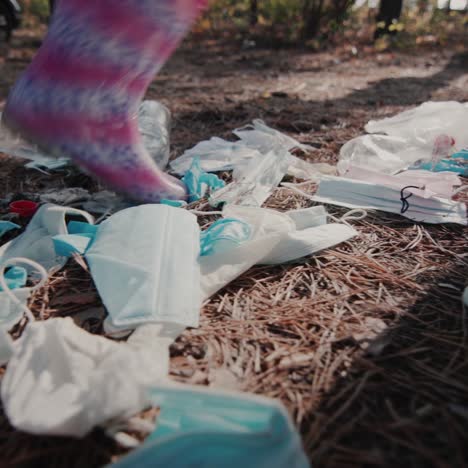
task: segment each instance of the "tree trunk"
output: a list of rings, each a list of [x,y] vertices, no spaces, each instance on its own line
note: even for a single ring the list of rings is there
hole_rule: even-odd
[[[384,23],[384,27],[377,27],[377,28],[373,37],[377,38],[385,34],[395,34],[395,31],[390,31],[389,27],[391,26],[394,21],[398,21],[401,15],[403,3],[403,0],[381,0],[380,5],[379,11],[377,17],[377,23]]]
[[[250,24],[251,26],[255,26],[257,24],[258,20],[258,0],[250,0]]]
[[[321,19],[322,19],[325,0],[305,0],[303,10],[304,23],[302,36],[305,40],[310,39],[316,36],[319,31]]]

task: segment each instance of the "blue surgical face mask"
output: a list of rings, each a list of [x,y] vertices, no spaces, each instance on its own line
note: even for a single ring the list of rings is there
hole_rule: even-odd
[[[306,468],[310,466],[303,450],[301,440],[285,409],[278,401],[243,393],[231,393],[184,385],[155,388],[152,397],[153,404],[161,408],[156,430],[140,448],[112,466],[116,468],[138,467],[143,468],[158,466],[176,468],[239,468],[269,468],[273,467]]]

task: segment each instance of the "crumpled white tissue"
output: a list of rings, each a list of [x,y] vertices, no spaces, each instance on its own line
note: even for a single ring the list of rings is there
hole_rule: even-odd
[[[21,338],[14,343],[14,350],[1,384],[1,394],[4,410],[11,424],[17,429],[34,434],[82,437],[94,427],[116,419],[126,420],[149,405],[148,390],[167,376],[168,368],[168,346],[174,339],[170,332],[164,331],[156,325],[149,325],[127,343],[117,343],[103,337],[91,334],[75,325],[70,317],[32,323],[27,326]],[[150,340],[145,334],[154,334]],[[175,331],[175,337],[180,331]]]

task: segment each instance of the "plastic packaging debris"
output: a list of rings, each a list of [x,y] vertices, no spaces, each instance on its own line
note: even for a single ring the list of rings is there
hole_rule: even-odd
[[[263,153],[266,153],[273,149],[279,148],[283,148],[288,151],[299,149],[307,153],[316,149],[309,145],[303,144],[291,137],[268,126],[261,119],[256,119],[250,124],[238,129],[233,132],[236,136],[250,148],[255,149]]]
[[[288,166],[288,158],[289,154],[285,149],[277,148],[264,155],[260,155],[252,159],[245,168],[235,170],[233,176],[233,182],[229,184],[225,187],[215,192],[210,198],[210,203],[213,207],[224,203],[249,206],[261,206],[271,194],[281,181],[286,173]]]
[[[38,263],[44,267],[47,271],[59,269],[64,266],[67,260],[65,257],[60,257],[56,255],[52,238],[57,235],[68,234],[66,223],[66,216],[72,216],[82,218],[90,224],[94,224],[94,218],[86,212],[72,208],[62,207],[48,204],[40,207],[22,234],[10,242],[0,247],[0,262],[16,257],[25,257]]]
[[[178,468],[187,468],[195,466],[202,466],[206,468],[230,468],[247,467],[264,468],[277,467],[306,468],[310,466],[303,449],[301,439],[282,404],[275,400],[243,393],[224,392],[184,385],[172,386],[165,387],[159,386],[154,389],[152,396],[153,404],[161,408],[157,429],[140,448],[111,466],[115,468],[167,466]]]
[[[40,288],[44,285],[48,278],[47,273],[42,267],[29,259],[21,258],[12,258],[3,262],[0,267],[0,329],[8,331],[22,319],[25,313],[31,322],[35,319],[27,306],[27,302],[32,292]],[[25,266],[33,270],[36,276],[39,272],[40,279],[33,287],[24,287],[28,275]],[[7,266],[11,268],[5,273]],[[31,279],[36,278],[32,274]]]
[[[248,147],[241,141],[232,142],[217,137],[213,137],[209,140],[200,142],[192,148],[186,151],[179,157],[170,163],[171,170],[180,175],[184,175],[190,168],[195,157],[199,157],[201,169],[207,172],[215,172],[229,170],[233,170],[235,166],[251,159],[261,154],[256,150]]]
[[[227,218],[225,219],[221,219],[212,224],[208,229],[202,232],[200,237],[201,251],[201,255],[211,255],[233,247],[250,239],[251,233],[251,227],[246,223],[236,219]]]
[[[170,141],[171,115],[169,109],[159,102],[147,100],[141,103],[138,114],[138,124],[143,144],[151,156],[161,169],[165,169],[168,163],[170,155]]]
[[[365,130],[369,133],[383,133],[392,136],[397,136],[407,138],[429,144],[432,149],[437,138],[441,135],[446,135],[454,139],[456,147],[463,148],[468,145],[468,135],[466,131],[466,123],[468,120],[468,105],[453,101],[437,102],[428,101],[419,106],[401,113],[389,118],[385,118],[381,120],[372,120],[366,125]],[[431,154],[427,155],[430,159]]]
[[[162,346],[167,348],[167,338],[161,344],[154,340],[145,340],[145,345],[113,342],[106,338],[88,333],[75,325],[70,317],[49,319],[43,322],[36,322],[28,325],[20,338],[13,344],[13,353],[2,381],[1,392],[3,407],[10,422],[16,429],[35,434],[82,437],[94,427],[115,419],[126,419],[150,405],[148,390],[167,376],[167,361],[162,366],[158,360],[157,350]]]
[[[37,210],[39,206],[38,204],[32,201],[26,200],[19,200],[14,202],[10,203],[9,208],[10,212],[17,214],[22,217],[30,217],[34,215]]]
[[[215,175],[204,172],[201,168],[199,158],[195,157],[189,170],[181,180],[186,184],[189,195],[189,202],[197,201],[204,197],[209,192],[215,191],[225,186],[225,182]]]
[[[44,203],[49,203],[53,204],[70,206],[71,204],[75,204],[88,201],[91,197],[90,193],[86,190],[82,188],[76,187],[71,188],[66,188],[58,190],[50,190],[40,195],[40,200]]]
[[[163,205],[150,204],[131,208],[118,212],[98,226],[93,240],[85,239],[84,243],[90,245],[84,253],[98,291],[109,314],[104,325],[107,332],[115,332],[134,328],[145,323],[165,322],[194,327],[198,326],[199,314],[201,306],[200,288],[200,270],[198,262],[200,247],[200,230],[195,216],[188,211]],[[60,243],[60,249],[67,241],[67,236],[58,236],[54,241]],[[68,238],[72,247],[76,247],[76,237]]]
[[[138,117],[138,123],[142,138],[143,144],[157,164],[163,169],[167,166],[170,149],[170,130],[171,120],[169,110],[161,103],[154,101],[143,101],[139,108]],[[10,155],[31,160],[33,162],[25,164],[27,168],[54,170],[62,168],[69,164],[69,160],[65,157],[59,158],[54,158],[41,152],[38,146],[31,144],[20,137],[14,134],[4,126],[0,124],[0,152]]]
[[[18,229],[21,227],[20,226],[16,224],[9,221],[0,220],[0,238],[5,234],[10,231],[14,229]]]
[[[289,154],[289,166],[286,173],[290,176],[306,180],[320,180],[322,175],[336,175],[337,172],[336,167],[326,163],[311,163],[303,160],[295,156]]]
[[[352,208],[374,209],[393,213],[400,214],[414,221],[436,224],[447,223],[467,224],[465,203],[463,203],[428,195],[425,191],[411,184],[399,188],[389,187],[373,183],[338,177],[326,177],[320,183],[316,195],[309,197],[314,201]]]
[[[362,136],[352,140],[343,146],[340,152],[340,161],[338,165],[338,170],[341,175],[345,173],[349,163],[368,167],[374,170],[391,174],[415,164],[419,168],[428,169],[437,165],[438,161],[457,152],[468,146],[468,134],[466,130],[466,123],[468,119],[468,105],[455,102],[426,102],[418,107],[379,121],[370,121],[366,126],[366,131],[373,134]],[[386,135],[376,135],[382,132]],[[420,164],[430,163],[430,166]]]
[[[0,327],[0,365],[3,366],[7,364],[13,354],[14,350],[13,345],[13,341],[11,337],[8,332],[4,329]]]

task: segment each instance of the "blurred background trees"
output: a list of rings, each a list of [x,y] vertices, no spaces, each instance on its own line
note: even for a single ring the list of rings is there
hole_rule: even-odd
[[[210,8],[198,25],[197,30],[236,39],[277,44],[304,44],[316,48],[325,47],[344,38],[369,41],[389,38],[396,45],[406,46],[427,41],[423,38],[431,35],[431,40],[442,45],[454,31],[466,35],[468,24],[468,0],[212,0]],[[39,21],[46,23],[49,16],[49,0],[22,0],[22,4],[27,12]]]

